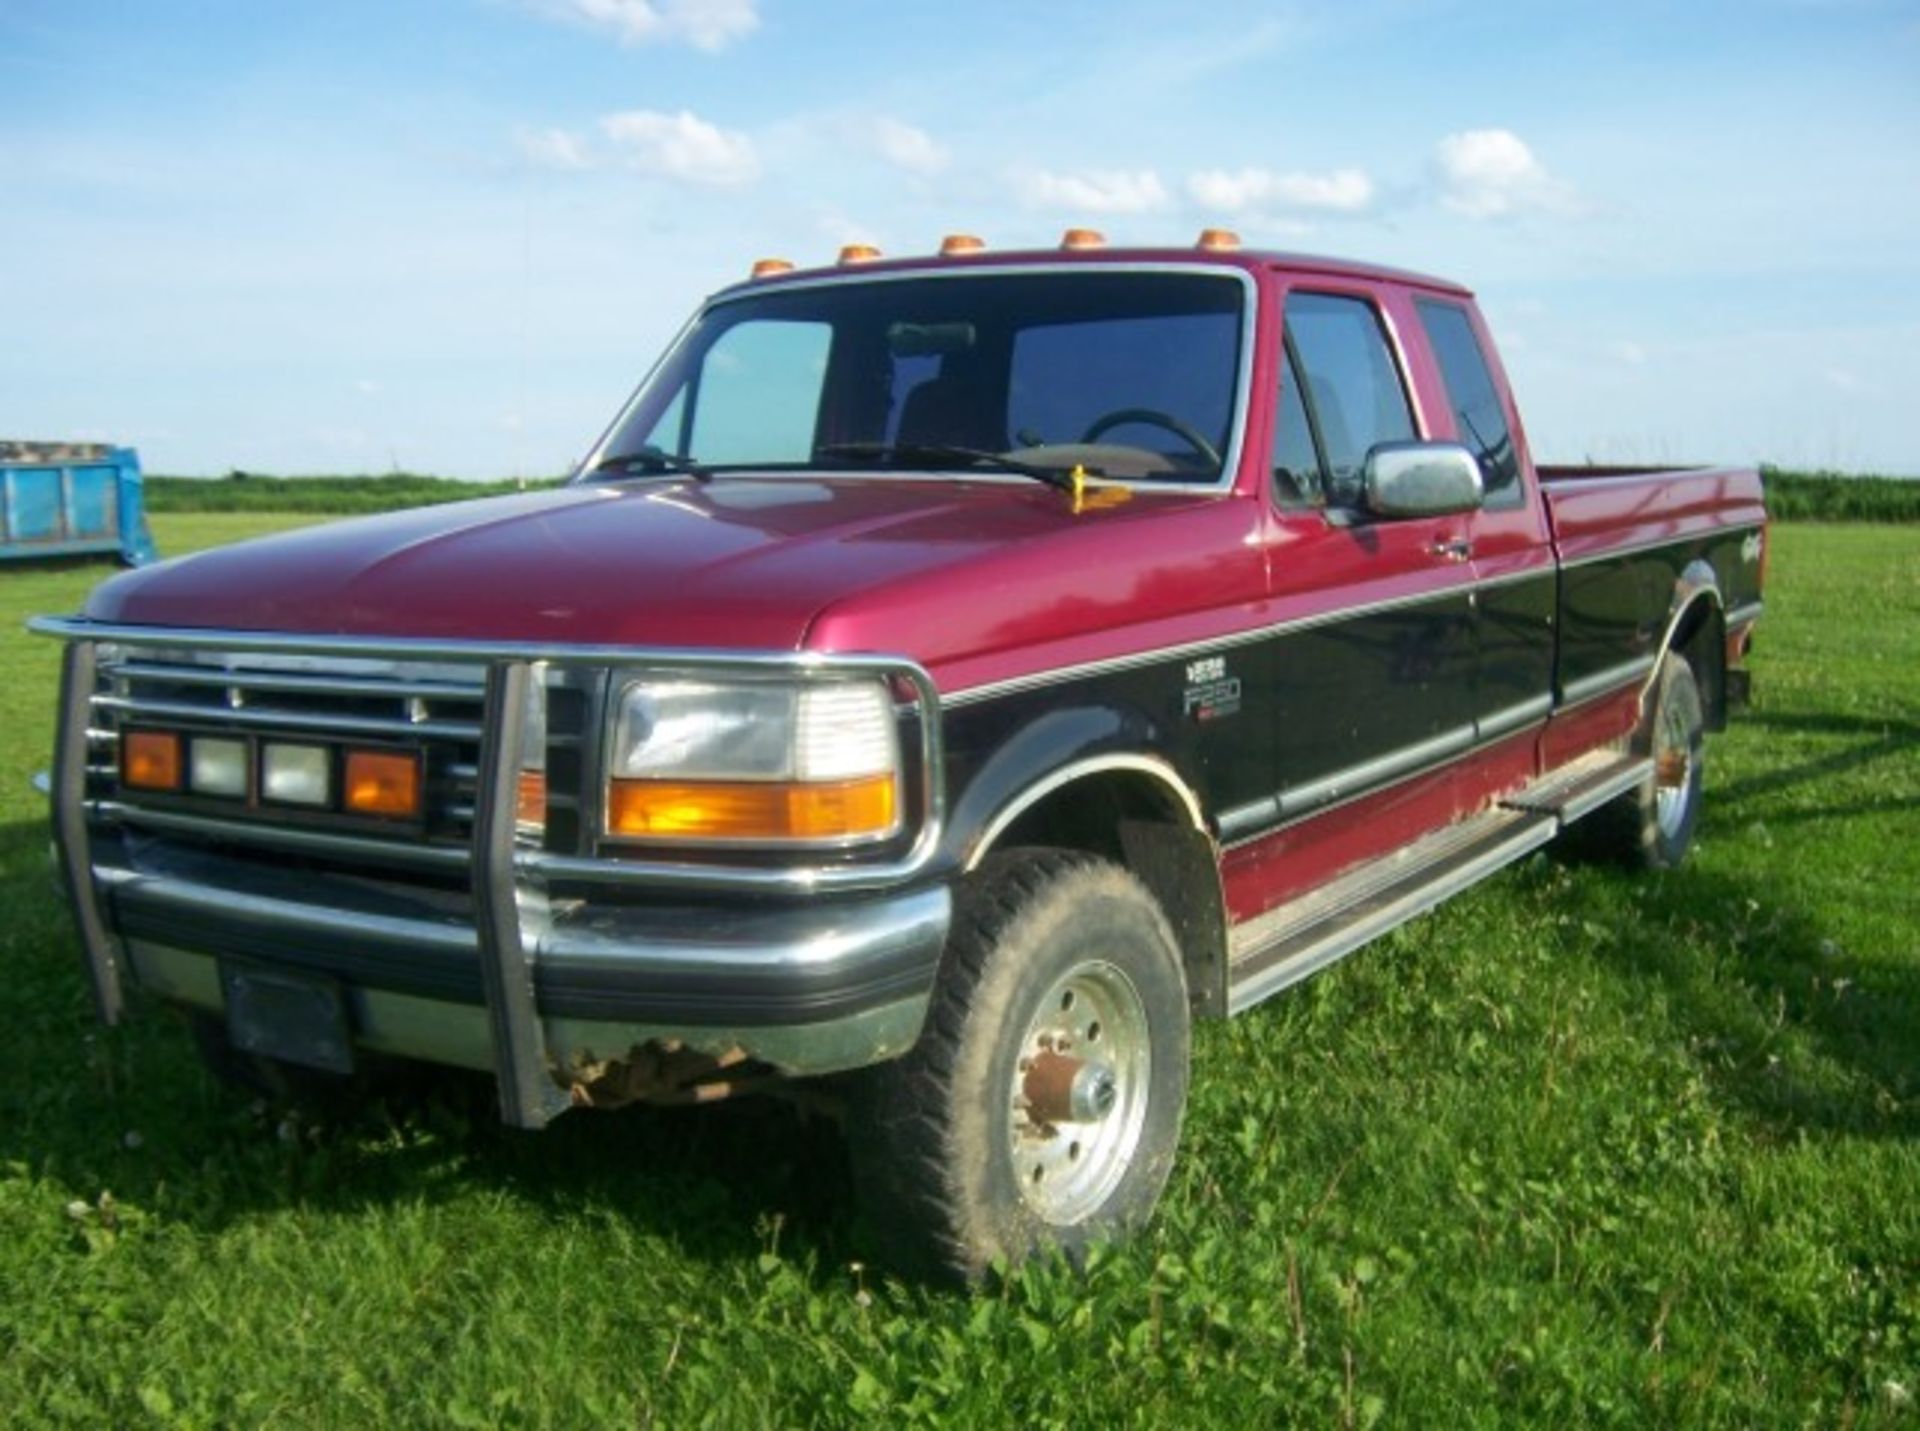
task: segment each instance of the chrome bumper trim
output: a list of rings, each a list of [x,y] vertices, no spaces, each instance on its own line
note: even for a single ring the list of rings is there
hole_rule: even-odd
[[[911,1048],[922,1029],[927,1001],[924,997],[901,999],[826,1022],[806,1025],[687,1028],[677,1025],[549,1016],[543,1022],[558,1077],[603,1061],[617,1059],[646,1044],[676,1039],[692,1050],[718,1055],[735,1049],[787,1076],[808,1077],[844,1072],[900,1056]],[[491,1033],[486,1011],[479,1007],[382,989],[350,986],[346,991],[359,1044],[370,1051],[485,1072],[492,1071]],[[209,955],[143,939],[127,940],[129,962],[142,987],[169,1001],[219,1012],[223,997],[216,961]]]

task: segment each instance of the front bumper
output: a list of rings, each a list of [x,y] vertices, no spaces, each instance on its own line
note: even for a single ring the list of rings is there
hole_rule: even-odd
[[[371,1049],[493,1070],[507,1123],[537,1128],[565,1109],[585,1073],[655,1046],[683,1047],[791,1075],[829,1073],[902,1054],[918,1037],[951,913],[948,888],[929,868],[942,824],[937,696],[924,670],[889,658],[496,646],[163,630],[44,619],[33,628],[67,641],[52,797],[56,854],[102,1019],[118,1021],[128,976],[164,997],[215,1009],[223,1004],[223,966],[243,965],[321,977],[339,984],[354,1042]],[[911,690],[921,733],[922,817],[912,849],[889,865],[763,870],[555,856],[516,841],[515,800],[530,692],[541,699],[543,666],[651,663],[677,668],[776,667],[803,675],[836,665],[882,673]],[[208,831],[98,799],[88,784],[103,643],[298,657],[463,662],[485,671],[471,841],[465,848],[428,850],[441,874],[425,882],[383,879],[369,856],[415,859],[409,846],[369,852],[367,841],[325,840],[363,863],[346,869],[264,827],[257,835],[282,851],[226,848]]]
[[[949,921],[948,889],[935,883],[903,892],[800,901],[584,906],[555,916],[529,949],[534,1001],[553,1078],[566,1083],[578,1071],[669,1039],[717,1056],[735,1050],[786,1075],[823,1074],[881,1061],[907,1051],[918,1035]],[[372,1050],[481,1069],[493,1069],[479,939],[467,901],[345,876],[276,868],[164,842],[123,839],[103,844],[94,867],[106,928],[126,952],[139,985],[163,998],[216,1010],[223,1004],[221,961],[326,977],[344,988],[357,1043]]]

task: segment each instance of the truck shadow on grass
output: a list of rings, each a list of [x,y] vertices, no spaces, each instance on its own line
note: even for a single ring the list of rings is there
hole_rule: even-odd
[[[770,1249],[797,1261],[822,1284],[843,1279],[861,1247],[842,1142],[831,1119],[766,1097],[702,1108],[569,1112],[540,1134],[501,1126],[492,1079],[453,1071],[417,1069],[350,1109],[270,1102],[217,1081],[201,1064],[184,1019],[149,1000],[136,999],[128,1021],[113,1030],[98,1025],[68,918],[46,874],[44,825],[24,822],[0,827],[0,954],[8,966],[0,1000],[0,1176],[40,1183],[58,1203],[112,1201],[210,1232],[260,1214],[290,1209],[344,1214],[465,1199],[500,1190],[555,1217],[618,1217],[639,1240],[664,1240],[682,1253],[718,1265],[748,1265]]]
[[[1852,737],[1853,743],[1814,758],[1769,769],[1711,788],[1710,799],[1716,813],[1738,814],[1768,796],[1823,780],[1832,780],[1920,750],[1920,723],[1901,719],[1821,713],[1799,714],[1760,711],[1741,714],[1739,723],[1786,736]],[[1787,825],[1894,809],[1914,809],[1915,801],[1910,797],[1887,795],[1846,802],[1788,809],[1766,817],[1769,824]]]
[[[1657,985],[1663,997],[1649,1005],[1649,1036],[1657,1038],[1661,1020],[1680,1037],[1716,1099],[1779,1133],[1902,1138],[1920,1137],[1920,969],[1906,959],[1844,948],[1759,879],[1690,868],[1660,876],[1621,874],[1618,879],[1647,885],[1632,898],[1635,912],[1623,919],[1618,890],[1605,876],[1572,881],[1566,911],[1604,929],[1597,956],[1641,981]]]

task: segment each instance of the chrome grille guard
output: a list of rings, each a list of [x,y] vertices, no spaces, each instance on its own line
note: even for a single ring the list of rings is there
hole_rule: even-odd
[[[187,833],[234,834],[230,823],[156,814],[89,797],[89,765],[103,645],[150,651],[328,658],[461,667],[484,675],[470,842],[466,848],[417,845],[255,825],[248,833],[260,843],[347,856],[431,851],[429,862],[470,871],[482,976],[503,1119],[513,1126],[540,1128],[568,1106],[567,1094],[549,1076],[545,1035],[535,998],[526,890],[547,878],[596,883],[798,894],[873,889],[906,882],[927,868],[938,847],[945,817],[938,693],[928,672],[908,659],[877,655],[663,649],[620,646],[304,635],[109,624],[77,618],[35,617],[28,629],[65,642],[52,795],[52,824],[60,879],[72,905],[98,1015],[111,1025],[125,1012],[124,962],[105,920],[93,874],[90,820],[146,823]],[[919,732],[919,827],[904,856],[868,863],[770,867],[579,857],[523,847],[515,841],[515,804],[524,724],[537,670],[547,666],[705,675],[750,674],[823,679],[855,672],[906,683]]]

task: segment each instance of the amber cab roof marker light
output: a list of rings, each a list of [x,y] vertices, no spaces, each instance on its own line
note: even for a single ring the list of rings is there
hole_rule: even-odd
[[[1212,251],[1231,251],[1239,249],[1241,245],[1240,235],[1232,230],[1210,227],[1202,230],[1196,242],[1197,249]]]
[[[1105,235],[1101,231],[1085,228],[1069,228],[1063,234],[1060,245],[1062,250],[1079,250],[1100,248],[1106,245]]]
[[[942,257],[951,257],[968,255],[983,252],[987,246],[982,239],[975,235],[959,233],[945,235],[940,246],[939,252]]]
[[[784,258],[771,257],[760,259],[753,264],[750,271],[750,278],[756,280],[770,277],[794,271],[795,267],[793,262]]]
[[[871,262],[882,258],[881,250],[873,245],[861,243],[849,243],[840,249],[837,262],[841,265],[850,265]]]

